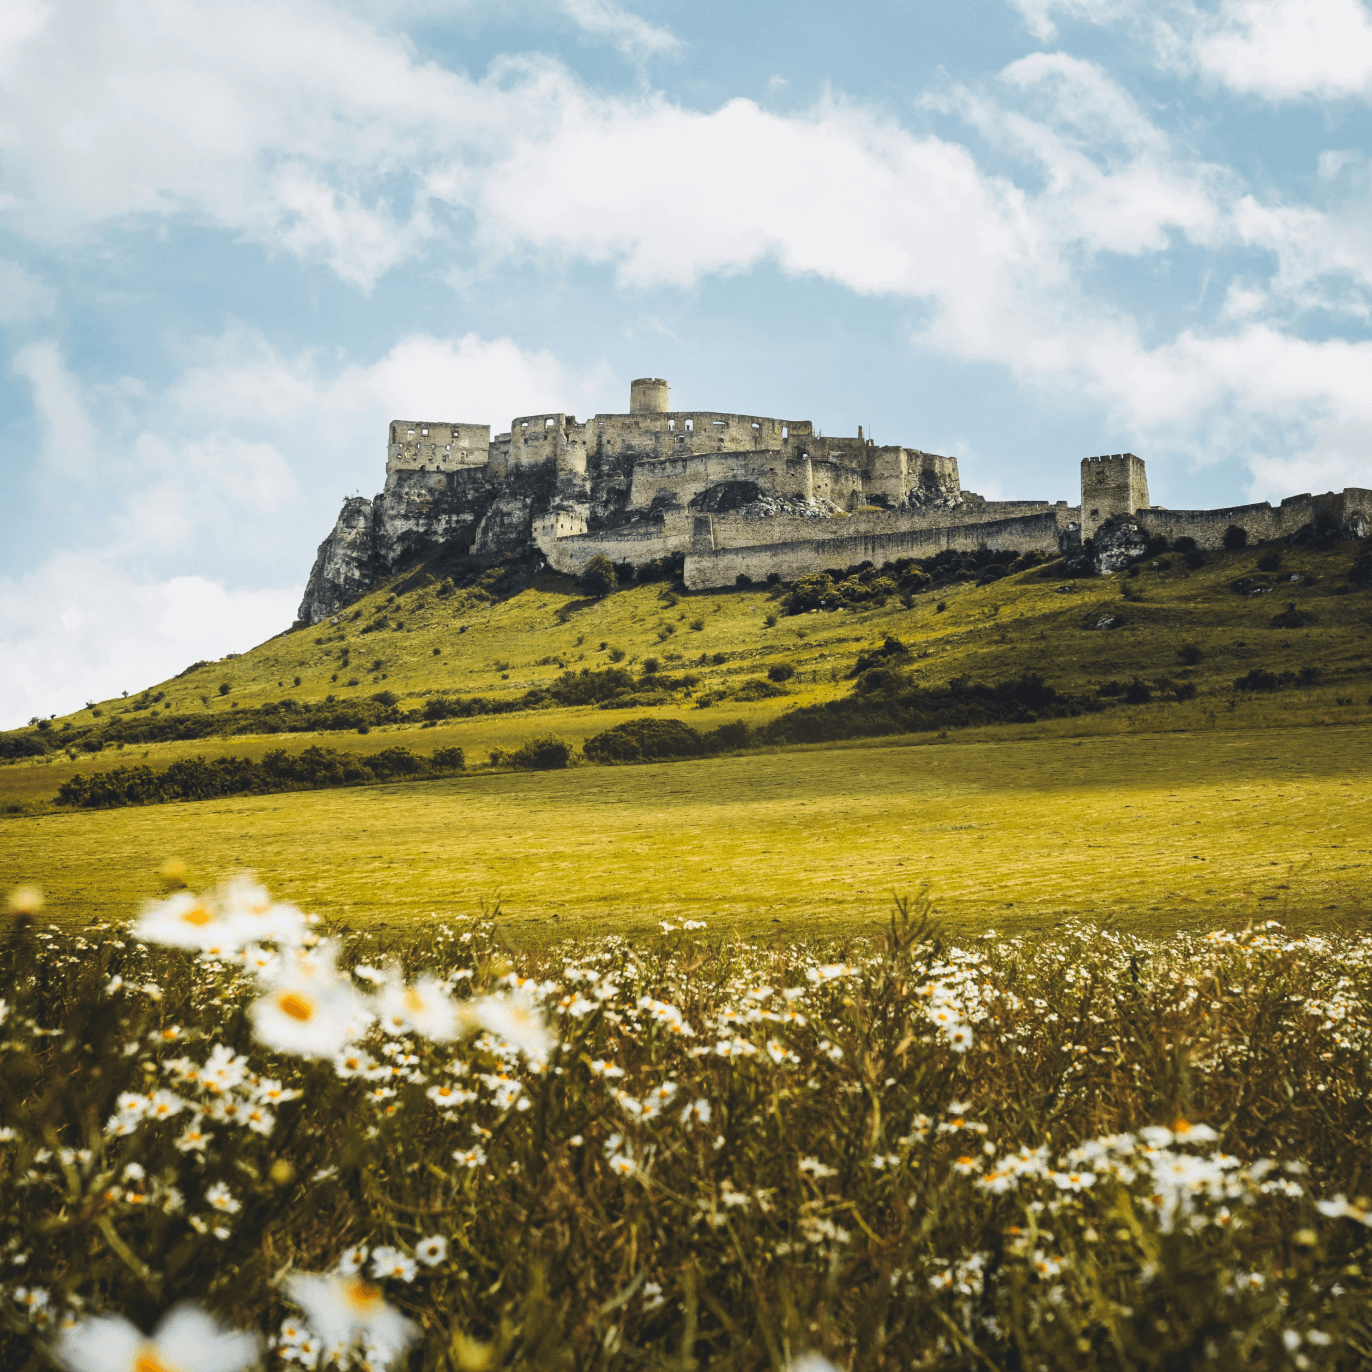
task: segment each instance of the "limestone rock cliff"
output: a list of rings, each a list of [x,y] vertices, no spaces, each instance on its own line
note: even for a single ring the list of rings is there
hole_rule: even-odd
[[[297,617],[297,623],[312,625],[334,614],[376,584],[373,501],[361,497],[352,497],[345,500],[333,530],[319,546]]]

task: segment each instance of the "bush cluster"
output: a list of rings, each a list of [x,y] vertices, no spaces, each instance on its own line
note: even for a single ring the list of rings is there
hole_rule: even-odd
[[[234,757],[182,759],[159,771],[145,765],[116,768],[87,775],[77,774],[59,786],[56,804],[84,808],[104,808],[304,789],[317,789],[437,776],[463,770],[466,764],[461,747],[440,748],[427,757],[398,746],[369,754],[353,754],[315,746],[294,754],[280,749],[267,752],[260,762]]]

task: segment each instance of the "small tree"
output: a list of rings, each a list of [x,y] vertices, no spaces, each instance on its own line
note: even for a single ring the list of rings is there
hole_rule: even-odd
[[[589,560],[579,579],[580,588],[589,596],[599,598],[612,592],[617,588],[618,580],[614,565],[608,557],[603,554],[597,554]]]

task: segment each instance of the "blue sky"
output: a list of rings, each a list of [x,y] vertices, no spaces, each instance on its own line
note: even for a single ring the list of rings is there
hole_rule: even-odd
[[[965,486],[989,496],[1072,500],[1081,456],[1130,449],[1147,458],[1153,500],[1173,507],[1210,506],[1372,483],[1372,14],[1360,0],[959,0],[955,3],[726,4],[716,0],[518,0],[193,3],[189,0],[8,0],[0,14],[0,654],[0,727],[145,685],[196,660],[244,648],[289,625],[314,553],[345,495],[379,490],[390,416],[506,423],[516,412],[624,410],[631,377],[667,375],[675,405],[811,418],[822,428],[958,455]]]

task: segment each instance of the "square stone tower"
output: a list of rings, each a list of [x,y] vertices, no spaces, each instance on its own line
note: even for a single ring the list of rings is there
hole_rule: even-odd
[[[1132,453],[1086,457],[1081,464],[1081,533],[1083,540],[1092,537],[1100,526],[1112,517],[1128,517],[1150,504],[1144,461]]]

